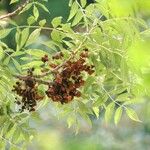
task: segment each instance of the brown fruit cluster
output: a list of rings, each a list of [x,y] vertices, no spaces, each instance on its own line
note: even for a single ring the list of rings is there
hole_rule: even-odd
[[[48,55],[44,55],[41,59],[41,61],[45,63],[46,62],[49,60]]]
[[[78,89],[82,86],[83,86],[85,81],[84,81],[81,73],[84,71],[91,75],[94,71],[94,69],[93,71],[94,66],[90,66],[86,64],[86,58],[88,57],[88,53],[87,48],[85,51],[80,54],[80,58],[77,60],[69,60],[62,66],[61,70],[56,73],[53,81],[46,92],[47,96],[52,99],[52,100],[57,102],[61,102],[61,104],[67,103],[73,100],[74,96],[79,97],[81,96],[81,92]],[[58,66],[54,64],[53,64],[53,66]]]
[[[20,110],[21,112],[25,110],[34,111],[35,111],[35,107],[37,103],[37,101],[43,99],[43,98],[44,97],[39,94],[38,93],[37,84],[33,76],[33,73],[34,69],[30,69],[29,71],[28,69],[28,74],[24,80],[22,82],[22,78],[21,81],[17,81],[16,83],[17,84],[13,86],[13,90],[12,91],[16,92],[16,94],[20,96],[21,97],[22,97],[21,101],[17,100],[17,97],[16,99],[17,101],[15,102],[19,105],[21,105],[21,109]]]
[[[38,92],[38,87],[41,83],[42,84],[48,85],[48,90],[45,92],[48,97],[51,98],[52,101],[59,102],[62,104],[67,103],[71,101],[76,97],[81,97],[81,93],[78,89],[84,85],[83,72],[87,72],[90,76],[94,71],[94,66],[92,65],[88,65],[86,61],[88,57],[88,50],[86,49],[76,58],[75,56],[71,57],[66,61],[60,65],[56,64],[54,60],[62,59],[64,56],[62,52],[56,53],[56,54],[52,56],[52,58],[54,62],[53,63],[49,62],[49,60],[48,55],[44,55],[41,59],[42,62],[47,64],[44,65],[47,67],[40,70],[45,74],[40,76],[36,76],[33,74],[34,70],[35,69],[29,69],[26,76],[20,76],[18,77],[19,81],[13,86],[13,90],[20,98],[21,96],[21,100],[17,100],[16,103],[21,106],[20,112],[21,110],[21,112],[25,110],[31,111],[35,111],[35,106],[37,105],[37,101],[42,100],[45,96],[41,96]],[[41,79],[50,73],[48,72],[53,73],[54,77],[52,82],[45,81]],[[51,72],[49,68],[50,67],[52,70]],[[46,65],[48,65],[48,68]]]

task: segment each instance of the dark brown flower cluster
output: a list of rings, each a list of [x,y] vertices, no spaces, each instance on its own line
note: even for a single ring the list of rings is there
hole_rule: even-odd
[[[46,62],[49,60],[48,57],[48,55],[44,55],[41,59],[41,61],[45,63]]]
[[[45,92],[48,97],[51,98],[52,101],[59,102],[62,104],[67,103],[71,101],[76,97],[81,97],[81,93],[78,89],[84,85],[83,72],[87,72],[90,76],[94,71],[94,66],[92,65],[88,65],[86,61],[87,61],[88,55],[88,50],[86,49],[76,58],[73,54],[68,60],[63,63],[59,65],[55,63],[50,63],[49,60],[48,55],[44,55],[41,59],[41,61],[45,64],[46,68],[40,70],[44,73],[41,75],[37,76],[33,75],[34,69],[29,69],[26,76],[18,76],[16,77],[20,80],[13,86],[13,90],[20,98],[21,96],[21,100],[16,99],[16,103],[21,106],[20,112],[21,110],[21,112],[25,110],[31,111],[35,111],[35,106],[37,105],[37,101],[41,100],[45,97],[41,95],[40,95],[38,91],[38,87],[41,83],[42,84],[48,85],[48,90]],[[59,62],[54,60],[62,59],[64,56],[62,52],[59,52],[52,56],[53,61],[58,63]],[[54,76],[53,81],[44,81],[44,77],[48,75],[50,74],[48,73],[53,73]],[[49,68],[50,67],[52,70],[51,72]],[[49,67],[47,67],[46,65],[50,66]]]
[[[13,86],[13,90],[12,91],[16,92],[16,94],[20,96],[21,97],[22,97],[21,101],[16,99],[17,101],[15,102],[19,105],[21,105],[21,109],[20,110],[21,112],[25,110],[34,111],[35,111],[35,107],[37,103],[37,101],[43,99],[43,98],[44,97],[39,94],[38,93],[37,84],[33,76],[33,73],[34,69],[30,69],[29,71],[28,69],[28,74],[24,79],[20,79],[20,81],[18,81],[17,80],[16,85]]]
[[[60,102],[63,104],[72,101],[75,96],[78,97],[82,96],[81,95],[81,93],[78,89],[82,86],[83,86],[85,81],[83,80],[82,73],[84,71],[91,75],[94,71],[93,68],[95,67],[86,64],[86,59],[88,56],[88,51],[86,50],[80,54],[80,58],[77,60],[69,60],[62,66],[61,70],[56,73],[55,74],[54,80],[46,92],[47,96],[50,97],[53,101]],[[54,68],[58,65],[54,64],[53,64]],[[63,55],[62,54],[59,58],[63,57]],[[55,58],[53,58],[53,59],[57,59]],[[57,58],[58,59],[58,56]]]

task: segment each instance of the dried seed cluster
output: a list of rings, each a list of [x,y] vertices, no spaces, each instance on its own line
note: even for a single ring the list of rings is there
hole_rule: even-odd
[[[45,63],[46,62],[49,60],[48,57],[48,55],[44,55],[41,59],[41,61]]]
[[[74,96],[79,97],[81,96],[81,92],[78,89],[82,86],[83,86],[85,81],[84,81],[81,73],[84,71],[89,72],[87,73],[91,75],[94,72],[93,67],[95,66],[90,66],[86,64],[86,59],[88,56],[88,51],[86,50],[80,54],[80,58],[77,60],[69,60],[62,66],[61,71],[60,71],[56,73],[53,81],[46,92],[47,96],[51,98],[54,101],[61,102],[62,104],[67,103],[73,100]],[[58,55],[61,56],[61,57],[53,58],[54,59],[58,59],[62,57],[63,57],[62,55]],[[52,68],[54,68],[58,65],[54,64],[53,64]]]
[[[29,70],[28,69],[28,74],[23,81],[21,80],[22,81],[18,81],[17,80],[16,85],[13,86],[13,90],[12,91],[16,92],[16,94],[20,96],[21,97],[22,97],[21,101],[17,100],[17,97],[16,99],[17,101],[15,102],[19,105],[21,105],[21,109],[20,110],[21,112],[25,110],[34,111],[35,111],[35,107],[37,103],[37,101],[43,99],[43,96],[42,96],[38,93],[37,84],[33,76],[33,72],[34,70],[33,68]]]
[[[20,77],[18,82],[15,83],[17,84],[13,86],[13,90],[18,95],[21,97],[21,101],[17,100],[16,103],[21,106],[20,112],[21,110],[21,112],[25,110],[34,111],[35,111],[35,106],[37,105],[37,101],[41,100],[45,97],[38,93],[38,87],[40,84],[44,84],[48,85],[48,88],[46,92],[45,92],[48,97],[52,100],[56,102],[61,102],[61,104],[67,103],[71,101],[76,97],[80,97],[81,95],[81,91],[80,93],[79,88],[83,86],[85,81],[83,80],[83,76],[82,72],[87,72],[90,76],[94,71],[94,66],[92,65],[87,65],[86,61],[88,57],[88,51],[86,48],[80,55],[78,59],[74,57],[65,62],[61,67],[57,68],[58,64],[53,63],[49,63],[49,60],[48,55],[44,55],[41,59],[41,61],[50,67],[50,69],[47,68],[41,69],[42,72],[49,72],[51,68],[52,70],[53,68],[54,77],[52,82],[42,82],[38,82],[42,79],[38,80],[40,79],[37,80],[36,76],[33,75],[34,69],[32,69],[28,70],[27,75],[23,77]],[[53,61],[55,62],[55,60],[62,59],[64,56],[62,52],[60,52],[52,56]],[[41,78],[43,77],[42,75]]]

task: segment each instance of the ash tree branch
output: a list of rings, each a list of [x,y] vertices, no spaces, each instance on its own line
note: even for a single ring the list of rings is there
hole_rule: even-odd
[[[88,36],[85,36],[83,40],[79,45],[75,51],[72,51],[72,52],[69,58],[61,64],[59,65],[55,68],[54,69],[42,74],[38,75],[33,75],[34,79],[39,83],[49,85],[53,83],[51,82],[44,81],[42,80],[37,78],[41,78],[49,75],[54,73],[58,73],[56,72],[62,67],[66,65],[68,61],[72,59],[77,53],[80,48],[81,48],[88,38]],[[26,80],[26,76],[17,75],[13,76],[15,77],[22,80]],[[89,35],[95,27],[96,26],[93,26],[88,33]]]
[[[30,3],[30,0],[26,0],[26,2],[17,8],[17,9],[10,13],[3,15],[0,16],[0,20],[4,19],[5,18],[11,17],[17,15],[21,10],[22,12],[23,7],[24,9],[26,5]]]
[[[37,83],[47,85],[51,85],[53,83],[51,82],[45,81],[41,79],[37,79],[33,77],[33,78]],[[13,74],[14,77],[24,81],[28,80],[28,76],[14,75]]]
[[[72,51],[71,56],[65,61],[61,64],[59,65],[55,68],[54,69],[47,72],[43,74],[34,76],[35,78],[39,78],[44,77],[53,73],[55,73],[62,67],[66,65],[68,61],[72,59],[76,54],[80,48],[81,48],[85,41],[86,41],[87,37],[86,36],[75,51]]]

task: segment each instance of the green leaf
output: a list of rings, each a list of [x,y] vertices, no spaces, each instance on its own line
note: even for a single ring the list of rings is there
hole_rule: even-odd
[[[29,25],[33,25],[31,24],[35,23],[36,20],[34,16],[29,16],[31,17],[28,17],[27,21]]]
[[[88,16],[92,15],[95,10],[95,5],[88,5],[85,10],[87,10],[85,12],[87,16]]]
[[[39,12],[36,6],[34,4],[33,10],[33,14],[36,20],[37,20],[39,16]]]
[[[21,134],[20,128],[17,128],[14,132],[12,137],[12,141],[14,142],[18,142],[17,141],[19,138]]]
[[[27,40],[29,35],[29,28],[25,28],[21,33],[21,40],[20,47],[23,47]]]
[[[88,108],[88,106],[82,102],[80,101],[78,101],[78,105],[80,110],[83,112],[90,114],[92,114],[92,112],[90,108]]]
[[[72,115],[68,117],[67,120],[68,128],[70,128],[74,123],[75,125],[76,120]]]
[[[110,121],[113,114],[115,104],[114,103],[115,102],[110,103],[106,108],[105,115],[105,120],[107,124],[109,121]]]
[[[16,51],[12,53],[11,56],[19,56],[25,54],[25,52],[23,51]]]
[[[74,2],[71,7],[70,14],[67,21],[71,20],[76,14],[77,13],[79,8],[76,2]]]
[[[72,21],[72,26],[74,26],[80,22],[83,17],[83,15],[81,11],[78,11],[74,18],[73,23]]]
[[[5,123],[5,127],[4,125],[3,130],[2,132],[4,136],[5,135],[9,133],[13,127],[14,125],[12,122],[8,121]],[[8,124],[6,124],[6,123],[7,123]]]
[[[90,92],[88,91],[94,83],[95,82],[95,78],[93,76],[89,76],[86,80],[84,88],[84,92]]]
[[[51,23],[52,23],[53,27],[55,28],[61,24],[62,17],[57,17],[53,19]]]
[[[24,61],[30,61],[32,59],[29,57],[21,57],[20,59]]]
[[[84,112],[80,110],[79,112],[81,116],[82,118],[83,116],[83,118],[90,126],[91,128],[92,126],[92,122],[89,116],[89,115]]]
[[[20,14],[30,9],[33,4],[34,3],[30,3],[28,4],[23,8],[21,12],[18,13]]]
[[[4,38],[13,30],[11,29],[4,29],[0,30],[0,39]]]
[[[40,7],[46,12],[50,13],[49,10],[45,7],[46,6],[40,3],[36,2],[36,4]]]
[[[0,140],[0,148],[1,150],[5,150],[6,142],[5,140]]]
[[[87,0],[80,0],[81,6],[84,7],[85,7],[85,6],[87,2]]]
[[[19,63],[14,59],[12,59],[15,66],[18,71],[21,72],[21,67]]]
[[[20,38],[21,30],[18,28],[16,29],[15,40],[17,44],[20,42],[18,42]]]
[[[73,0],[69,0],[69,7],[71,7],[73,2]]]
[[[26,43],[26,46],[28,46],[36,41],[40,34],[41,29],[37,29],[33,31],[30,35]]]
[[[135,120],[133,121],[141,122],[138,117],[138,116],[134,110],[130,108],[128,108],[127,107],[126,112],[130,119]]]
[[[116,125],[117,125],[121,118],[122,112],[122,110],[123,112],[122,107],[118,107],[120,108],[117,108],[116,113],[115,111],[114,121]]]
[[[11,0],[10,3],[11,4],[18,2],[20,0]]]
[[[40,57],[46,55],[44,54],[48,54],[48,53],[42,50],[38,49],[29,49],[25,51],[27,54],[35,56],[39,58],[42,58]]]
[[[46,19],[44,19],[40,21],[39,24],[42,28],[46,23]]]
[[[62,30],[67,32],[70,33],[74,33],[73,29],[71,28],[70,23],[66,24],[62,24],[61,27],[62,25]]]
[[[0,45],[0,61],[4,56],[4,51],[2,47]]]
[[[96,107],[97,106],[98,107],[104,104],[105,101],[104,100],[102,97],[99,97],[94,101],[93,106]]]
[[[42,61],[33,61],[31,62],[30,62],[21,66],[23,67],[21,68],[26,69],[34,67],[38,67],[44,64],[43,63]]]
[[[61,42],[62,38],[63,38],[61,33],[59,31],[55,30],[54,29],[51,33],[51,38],[55,41]]]
[[[21,33],[19,28],[17,28],[17,31],[15,35],[15,40],[17,44],[17,51],[19,47],[20,46],[21,38],[20,39]]]
[[[10,61],[10,56],[7,56],[5,60],[4,59],[3,64],[8,65]]]
[[[93,107],[93,110],[97,118],[99,117],[99,107]]]

